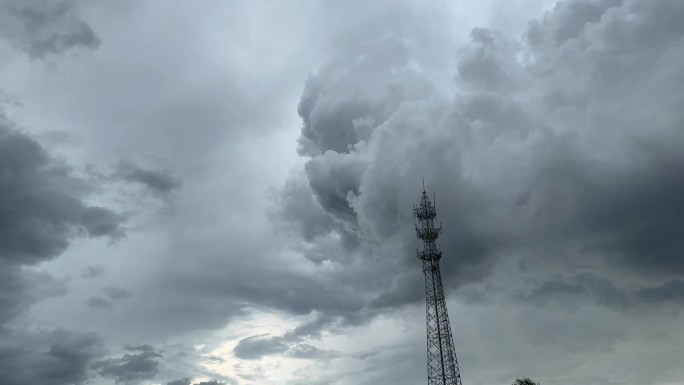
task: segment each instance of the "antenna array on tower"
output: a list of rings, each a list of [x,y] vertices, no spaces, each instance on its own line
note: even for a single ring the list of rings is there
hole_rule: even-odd
[[[461,379],[450,326],[439,264],[442,254],[436,242],[441,232],[441,226],[435,226],[436,210],[425,190],[423,181],[423,192],[419,206],[414,207],[414,215],[418,220],[416,227],[417,237],[423,241],[423,250],[417,250],[417,257],[423,261],[423,272],[425,276],[426,300],[427,349],[427,365],[428,385],[461,385]]]

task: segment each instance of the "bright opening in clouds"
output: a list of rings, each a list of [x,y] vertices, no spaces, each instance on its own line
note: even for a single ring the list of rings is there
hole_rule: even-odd
[[[683,385],[684,371],[684,93],[684,1],[676,0],[311,1],[142,1],[0,0],[0,385],[226,385],[405,385],[426,383],[424,279],[418,259],[412,205],[419,202],[423,176],[428,190],[436,194],[438,220],[442,223],[442,272],[456,350],[464,384],[506,385],[526,376],[545,384]]]

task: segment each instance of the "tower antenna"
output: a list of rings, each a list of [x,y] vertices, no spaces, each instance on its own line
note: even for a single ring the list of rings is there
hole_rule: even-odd
[[[446,304],[439,263],[443,253],[439,248],[436,241],[441,231],[441,225],[436,228],[434,221],[436,214],[436,210],[425,190],[423,178],[423,189],[420,204],[414,207],[414,215],[418,220],[416,227],[417,237],[423,241],[423,251],[417,251],[417,257],[423,261],[423,271],[425,278],[426,302],[427,348],[427,369],[428,385],[462,385]]]

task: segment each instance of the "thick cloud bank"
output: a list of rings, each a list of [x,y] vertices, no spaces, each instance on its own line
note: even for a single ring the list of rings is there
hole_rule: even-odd
[[[684,274],[683,208],[684,183],[682,146],[684,142],[681,83],[684,77],[684,2],[609,1],[562,1],[540,18],[531,21],[524,35],[515,40],[495,30],[479,28],[472,30],[470,43],[456,52],[452,68],[427,67],[423,48],[429,41],[416,40],[417,33],[398,33],[358,40],[357,50],[346,50],[308,79],[298,108],[303,124],[298,153],[308,159],[305,169],[308,188],[293,176],[280,197],[280,216],[299,234],[306,250],[319,250],[310,259],[348,265],[350,238],[364,243],[355,253],[365,260],[365,275],[378,284],[365,287],[370,295],[383,287],[392,289],[368,302],[371,307],[395,306],[421,299],[419,266],[413,254],[411,207],[419,197],[420,178],[424,176],[429,190],[436,192],[439,220],[443,221],[444,276],[449,288],[493,278],[496,265],[506,261],[517,261],[512,276],[529,277],[531,283],[507,288],[517,300],[537,301],[563,293],[579,293],[602,304],[623,308],[650,303],[676,303]],[[294,209],[314,200],[318,209]],[[441,73],[452,73],[446,86]]]

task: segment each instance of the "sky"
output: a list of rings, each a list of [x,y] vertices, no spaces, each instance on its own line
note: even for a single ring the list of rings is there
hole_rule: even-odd
[[[96,385],[406,385],[426,382],[424,283],[411,211],[425,186],[435,197],[441,225],[442,271],[457,356],[465,385],[504,385],[526,376],[545,384],[683,385],[684,351],[684,151],[684,3],[680,0],[463,0],[288,1],[143,1],[0,0],[0,385]]]

